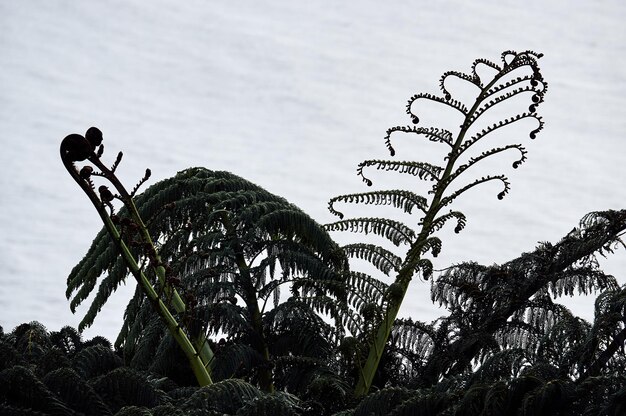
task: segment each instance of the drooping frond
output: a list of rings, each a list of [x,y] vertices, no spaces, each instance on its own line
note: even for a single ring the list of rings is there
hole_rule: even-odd
[[[107,401],[110,408],[115,412],[125,406],[137,406],[154,407],[168,402],[169,398],[163,391],[155,387],[151,381],[143,374],[126,367],[122,367],[112,371],[93,380],[91,384],[95,390],[99,392]]]
[[[202,334],[248,334],[239,340],[257,349],[262,348],[256,337],[265,337],[253,317],[271,295],[276,306],[279,302],[281,285],[305,292],[314,291],[317,305],[332,305],[336,318],[340,314],[346,293],[343,270],[347,268],[347,258],[322,227],[292,204],[233,174],[193,168],[181,172],[174,177],[157,183],[135,198],[134,202],[141,217],[145,219],[159,256],[159,265],[165,269],[165,276],[156,276],[152,269],[146,270],[146,276],[154,282],[161,292],[157,294],[166,306],[176,301],[170,292],[163,290],[164,284],[177,289],[186,304],[186,309],[178,309],[176,318],[183,330],[199,340]],[[83,262],[73,270],[69,280],[68,295],[74,294],[72,306],[76,307],[90,295],[97,279],[102,278],[97,294],[80,328],[90,325],[110,295],[128,277],[128,271],[109,237],[100,232]],[[168,338],[161,333],[150,303],[137,292],[128,305],[123,329],[117,342],[135,363],[147,362],[146,357],[167,349]],[[122,208],[113,220],[123,238],[127,241],[140,265],[155,267],[156,256],[142,243],[137,245],[137,227]]]
[[[358,244],[350,244],[342,247],[343,250],[349,258],[357,258],[365,260],[374,265],[378,270],[382,271],[385,275],[389,276],[390,272],[393,271],[398,272],[402,259],[389,251],[379,246],[371,244],[356,243]]]
[[[107,416],[112,414],[110,408],[95,391],[92,386],[88,383],[72,369],[65,367],[54,371],[46,375],[43,379],[44,384],[60,398],[63,402],[76,411],[95,416]]]
[[[395,208],[400,208],[406,213],[411,214],[414,208],[417,208],[424,213],[427,209],[427,202],[425,198],[410,191],[404,190],[390,190],[386,191],[377,191],[344,195],[333,198],[329,201],[328,210],[342,220],[345,215],[334,208],[335,202],[360,203],[374,205],[389,205]]]
[[[440,363],[452,356],[462,357],[461,361],[469,365],[472,359],[478,359],[485,351],[464,341],[472,335],[490,334],[502,348],[520,348],[526,351],[528,358],[560,370],[563,377],[582,373],[581,356],[599,354],[593,345],[593,336],[589,324],[575,317],[564,307],[553,302],[548,295],[573,294],[577,289],[582,292],[615,290],[616,283],[613,278],[600,272],[595,256],[620,241],[620,237],[626,228],[626,213],[622,211],[605,211],[583,219],[580,229],[576,229],[567,235],[557,244],[544,243],[535,250],[500,266],[496,265],[488,267],[467,263],[449,269],[433,283],[432,292],[433,300],[447,306],[452,312],[448,320],[463,329],[463,337],[452,339],[444,352],[435,352],[429,359],[428,366],[441,374],[444,370]],[[606,365],[607,361],[597,358],[598,367]]]
[[[432,324],[428,324],[418,321],[414,321],[410,319],[398,319],[391,334],[390,341],[395,351],[399,352],[406,356],[425,358],[429,356],[435,347],[436,333],[435,329]]]
[[[51,392],[28,368],[20,366],[16,366],[0,371],[0,401],[8,404],[27,409],[32,409],[47,414],[49,412],[60,415],[72,415],[72,411]]]
[[[415,236],[415,232],[410,228],[401,222],[383,218],[355,218],[335,222],[324,226],[327,231],[347,231],[367,234],[372,233],[386,238],[396,246],[403,244],[411,244]]]

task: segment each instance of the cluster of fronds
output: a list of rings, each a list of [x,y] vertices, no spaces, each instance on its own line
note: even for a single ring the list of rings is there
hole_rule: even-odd
[[[397,320],[374,384],[387,387],[363,399],[354,410],[341,413],[347,415],[403,415],[407,414],[482,415],[525,414],[565,415],[578,414],[619,415],[626,411],[626,355],[626,288],[599,268],[596,256],[611,253],[617,245],[623,245],[621,237],[626,230],[626,211],[591,212],[582,219],[580,225],[556,244],[543,243],[533,251],[501,265],[484,266],[474,263],[463,263],[449,269],[432,282],[432,300],[449,310],[449,314],[429,324],[408,319]],[[591,324],[574,315],[564,306],[555,302],[558,297],[597,294],[594,320]]]
[[[125,366],[121,357],[111,349],[111,344],[105,339],[100,337],[84,342],[76,330],[70,327],[65,327],[59,331],[49,333],[40,323],[33,322],[16,327],[10,334],[0,333],[0,413],[4,415],[125,416],[162,416],[181,415],[204,416],[227,415],[304,415],[311,405],[288,393],[269,395],[240,379],[229,379],[204,387],[179,385],[164,375]]]
[[[254,184],[228,172],[216,172],[201,168],[191,168],[154,185],[134,199],[139,215],[146,220],[148,231],[154,240],[162,262],[166,265],[166,278],[180,293],[188,308],[177,318],[194,336],[201,332],[209,336],[222,335],[228,343],[249,345],[249,349],[239,349],[236,369],[222,353],[210,364],[219,375],[251,374],[257,363],[270,359],[264,333],[267,326],[278,327],[285,315],[269,311],[279,306],[282,287],[294,300],[285,305],[306,305],[310,310],[329,315],[336,320],[340,333],[347,311],[340,305],[345,304],[347,263],[341,251],[320,226],[300,209]],[[104,275],[99,289],[80,327],[89,325],[110,295],[128,276],[128,267],[104,229],[96,238],[83,260],[75,267],[68,279],[68,296],[75,293],[71,303],[73,309],[90,294],[99,278]],[[138,289],[127,306],[123,328],[116,342],[135,363],[153,363],[154,353],[165,358],[171,353],[170,342],[152,310],[151,301]],[[148,264],[150,260],[140,245],[134,249],[140,263]],[[122,222],[127,212],[123,208],[118,215]],[[147,270],[148,275],[156,283],[156,277]],[[161,294],[166,304],[171,300]]]

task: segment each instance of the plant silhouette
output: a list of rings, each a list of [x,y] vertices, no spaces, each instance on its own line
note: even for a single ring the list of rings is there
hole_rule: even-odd
[[[393,245],[409,247],[403,258],[377,244],[353,244],[345,247],[346,254],[351,257],[367,260],[386,275],[395,274],[394,281],[377,303],[364,305],[361,310],[376,308],[377,312],[368,314],[378,320],[373,326],[373,334],[366,337],[369,351],[366,361],[362,365],[355,393],[357,397],[367,394],[370,388],[402,302],[413,276],[417,271],[427,280],[432,274],[432,262],[423,256],[429,252],[436,257],[441,249],[442,242],[434,233],[443,227],[448,220],[456,221],[454,232],[460,232],[466,224],[466,215],[456,210],[442,211],[458,197],[476,186],[489,182],[500,182],[503,189],[496,195],[500,200],[510,191],[509,179],[503,174],[491,174],[459,184],[459,180],[466,177],[473,166],[504,152],[514,152],[518,154],[512,165],[515,169],[526,160],[526,150],[522,145],[503,143],[475,155],[471,151],[479,143],[501,131],[511,129],[526,120],[533,120],[535,124],[529,134],[532,139],[543,127],[543,122],[536,112],[538,106],[543,100],[547,87],[538,65],[541,55],[531,51],[520,52],[507,51],[502,54],[502,65],[483,59],[474,60],[470,74],[453,71],[445,72],[439,81],[443,97],[422,93],[411,96],[407,106],[407,113],[415,125],[421,121],[414,107],[422,101],[438,104],[461,114],[462,122],[456,132],[436,127],[397,126],[389,129],[384,141],[392,157],[396,154],[390,140],[393,133],[401,132],[421,137],[445,147],[446,152],[441,165],[418,161],[365,160],[359,164],[357,173],[369,187],[374,183],[364,173],[369,168],[386,171],[393,171],[414,176],[421,180],[435,182],[429,191],[430,199],[409,190],[399,189],[350,194],[336,197],[329,202],[329,210],[341,220],[325,226],[330,231],[346,231],[376,234],[389,240]],[[415,210],[421,217],[417,229],[398,221],[383,217],[366,217],[346,219],[336,207],[338,202],[393,206],[411,215]],[[475,88],[475,97],[469,106],[453,98],[447,86],[449,79],[456,79]],[[524,98],[527,102],[513,114],[500,114],[494,110],[519,98]],[[488,77],[479,75],[478,69],[482,66],[491,70]],[[487,115],[496,114],[497,121],[491,121]]]

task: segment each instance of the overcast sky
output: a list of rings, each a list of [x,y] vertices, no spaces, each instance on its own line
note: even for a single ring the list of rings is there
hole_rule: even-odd
[[[508,170],[513,189],[503,202],[494,198],[499,189],[487,187],[459,200],[456,208],[468,215],[468,227],[459,235],[444,234],[444,250],[434,266],[442,268],[459,261],[503,262],[535,247],[538,241],[559,241],[588,211],[625,208],[624,132],[626,128],[626,78],[625,3],[621,1],[402,1],[315,2],[93,1],[0,1],[0,189],[0,324],[7,330],[22,322],[38,320],[52,329],[79,322],[84,309],[72,316],[64,295],[66,275],[85,253],[101,224],[94,209],[63,168],[58,155],[59,142],[68,133],[82,133],[93,124],[103,130],[109,159],[122,149],[126,155],[119,172],[130,187],[150,166],[154,182],[192,165],[234,172],[295,203],[323,224],[335,220],[326,209],[328,199],[339,194],[367,190],[355,173],[357,164],[365,158],[388,158],[383,140],[387,127],[411,123],[405,113],[406,100],[418,91],[437,93],[440,75],[447,70],[469,71],[472,61],[480,57],[498,61],[501,51],[534,49],[545,54],[540,63],[550,89],[540,110],[547,127],[534,142],[521,135],[512,139],[526,145],[529,161],[516,171]],[[116,335],[130,291],[128,287],[117,292],[88,334]],[[428,303],[429,284],[415,281],[401,313],[429,321],[441,312]],[[626,256],[622,250],[606,266],[624,282]],[[398,160],[420,160],[420,150],[399,142]],[[590,303],[575,303],[572,308],[590,318]],[[386,179],[376,176],[375,186]]]

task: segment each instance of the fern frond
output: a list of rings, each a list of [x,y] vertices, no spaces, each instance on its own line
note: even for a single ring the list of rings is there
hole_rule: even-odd
[[[297,416],[301,414],[302,408],[294,404],[294,399],[286,400],[284,394],[276,394],[278,395],[266,396],[256,398],[246,404],[238,410],[237,415],[244,416],[273,416],[278,415],[293,416]]]
[[[418,208],[421,212],[426,212],[427,208],[427,199],[410,191],[402,190],[388,190],[386,191],[376,191],[343,195],[333,198],[329,201],[328,208],[331,213],[343,219],[344,215],[333,207],[336,202],[357,203],[376,205],[389,205],[395,208],[400,208],[406,213],[411,214],[414,208]]]
[[[263,363],[264,359],[259,352],[248,345],[240,343],[232,343],[220,347],[216,352],[215,364],[213,366],[212,373],[217,381],[230,379],[251,373],[255,368]]]
[[[85,348],[78,352],[72,360],[72,366],[81,377],[87,380],[106,374],[113,370],[122,366],[122,361],[120,357],[116,355],[113,351],[100,345]]]
[[[433,220],[431,227],[431,233],[437,231],[443,227],[448,220],[454,218],[457,220],[457,224],[454,229],[454,233],[458,233],[466,226],[466,218],[464,214],[458,211],[452,211],[452,210],[448,213],[440,216]]]
[[[395,156],[395,150],[391,144],[391,135],[395,132],[411,133],[412,134],[422,135],[432,142],[441,142],[453,147],[453,140],[452,133],[448,130],[432,127],[425,128],[423,127],[397,126],[388,129],[384,140],[386,146],[390,152],[391,156]]]
[[[88,383],[73,370],[69,368],[62,368],[47,374],[42,380],[44,384],[62,400],[69,407],[73,410],[80,413],[97,416],[108,416],[112,414],[110,409],[107,405]]]
[[[19,366],[15,366],[0,371],[0,403],[20,409],[29,409],[36,412],[40,411],[43,414],[50,414],[71,416],[74,412],[69,408],[35,376],[31,370],[25,367]]]
[[[417,162],[405,161],[401,162],[381,160],[367,160],[360,163],[357,170],[358,174],[368,186],[372,186],[372,181],[363,175],[363,169],[366,167],[375,166],[377,170],[395,171],[401,173],[406,173],[417,177],[422,180],[435,181],[439,180],[439,175],[443,170],[443,168],[424,162]]]
[[[400,222],[383,218],[356,218],[352,219],[342,220],[334,223],[323,225],[327,231],[344,231],[357,232],[367,234],[372,233],[384,237],[390,241],[396,246],[403,244],[411,244],[415,237],[415,233],[411,228]]]
[[[479,79],[474,75],[470,75],[456,71],[447,71],[441,76],[439,84],[441,90],[444,94],[444,96],[448,101],[452,97],[450,93],[445,86],[445,82],[449,77],[453,77],[470,83],[479,88],[481,88]]]
[[[388,276],[391,271],[398,271],[402,261],[401,258],[389,251],[377,245],[357,243],[344,246],[342,248],[348,257],[353,258],[359,258],[367,261],[374,265],[378,269]]]
[[[242,380],[236,379],[227,379],[199,389],[180,406],[182,410],[188,412],[194,411],[215,412],[219,412],[222,414],[234,414],[246,404],[263,397],[264,395],[261,391],[252,385]]]
[[[410,319],[398,319],[390,336],[390,340],[395,350],[406,351],[410,352],[415,356],[421,359],[425,359],[430,356],[435,347],[435,341],[436,339],[435,330],[432,324],[428,324]]]
[[[414,95],[409,99],[406,112],[413,118],[413,121],[416,125],[419,121],[418,117],[412,113],[411,108],[414,103],[418,100],[422,99],[443,104],[456,110],[463,114],[465,117],[468,113],[468,109],[464,104],[459,101],[440,97],[427,93],[419,93]]]
[[[444,197],[440,202],[440,206],[443,207],[451,203],[455,199],[462,194],[468,190],[478,185],[491,181],[499,181],[503,184],[504,188],[497,196],[500,201],[509,192],[510,188],[510,184],[507,177],[504,175],[488,175],[482,177],[455,191],[448,196]]]
[[[146,375],[126,367],[121,367],[97,378],[91,381],[92,388],[99,393],[107,402],[112,411],[116,412],[125,406],[153,407],[170,402],[166,393],[155,387]]]
[[[389,387],[374,393],[368,396],[361,401],[354,411],[354,416],[385,416],[391,413],[394,408],[413,396],[415,392],[402,387]]]

